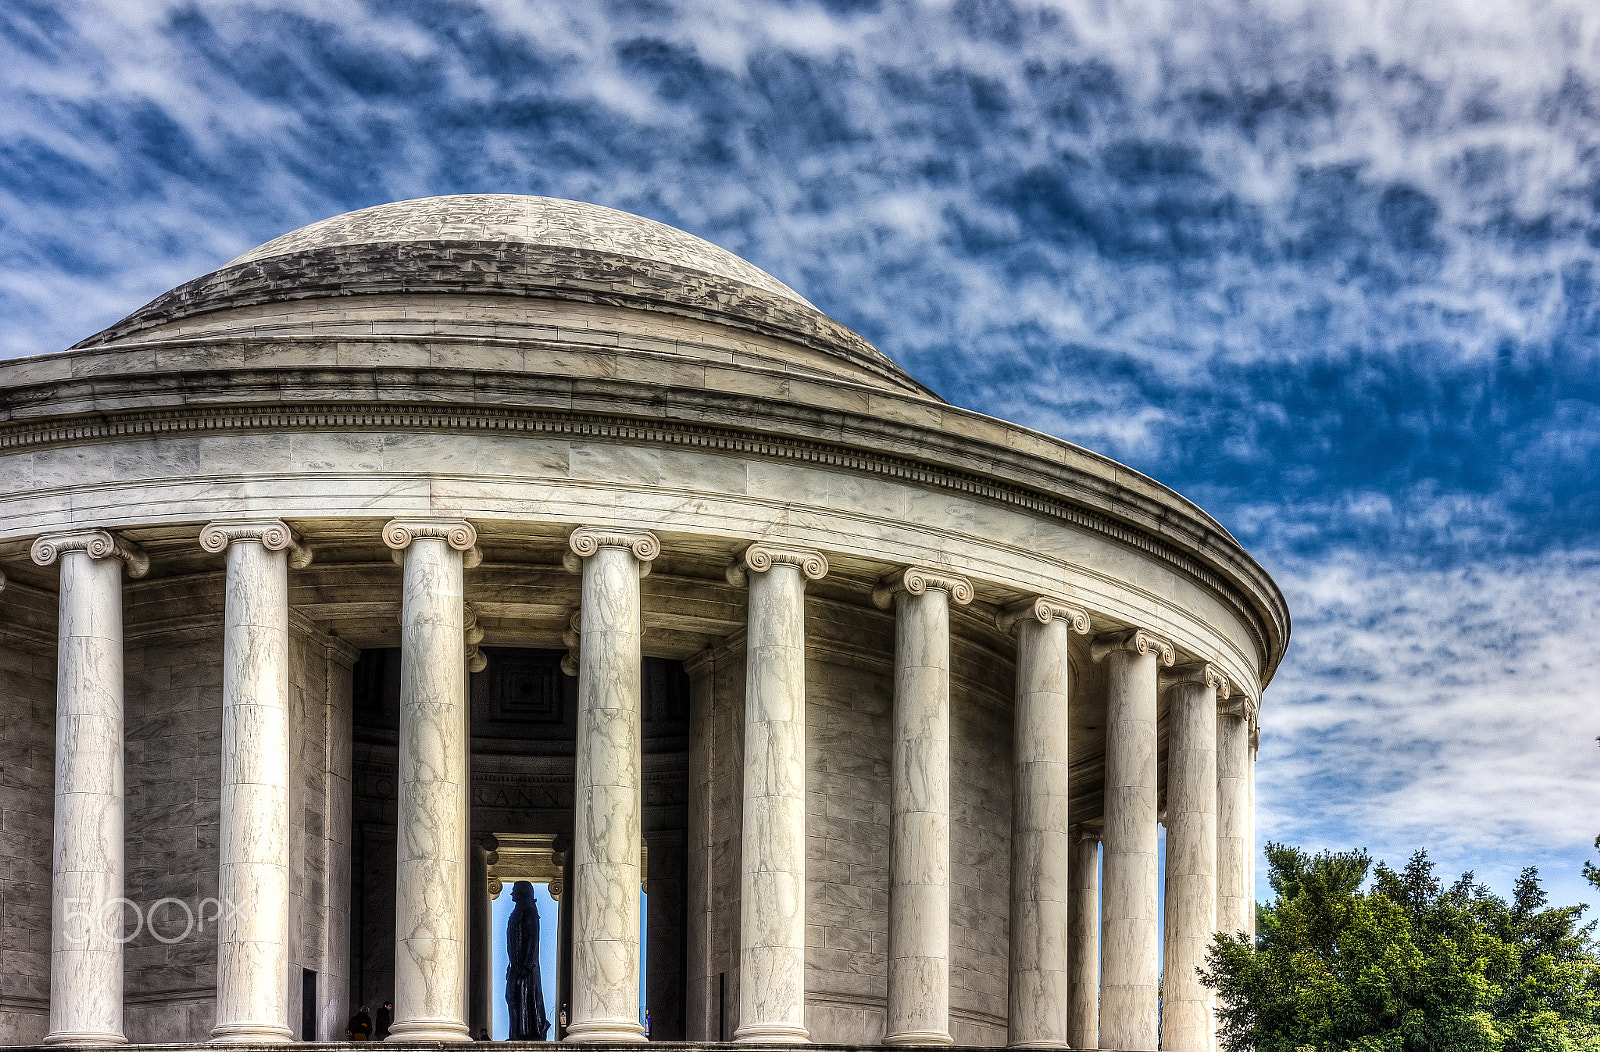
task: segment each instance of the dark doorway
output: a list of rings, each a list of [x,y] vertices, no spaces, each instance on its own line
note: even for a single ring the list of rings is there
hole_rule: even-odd
[[[302,986],[301,1041],[313,1042],[318,1040],[317,1027],[317,983],[318,973],[308,969],[302,969]]]

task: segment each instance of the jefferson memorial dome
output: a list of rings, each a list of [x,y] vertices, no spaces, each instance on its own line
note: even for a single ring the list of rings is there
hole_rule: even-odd
[[[397,1042],[468,1041],[484,1028],[519,1039],[1214,1050],[1213,1000],[1194,976],[1213,934],[1254,930],[1254,760],[1260,703],[1290,634],[1285,599],[1263,569],[1205,511],[1153,480],[1088,449],[945,403],[866,341],[745,260],[677,229],[601,206],[536,197],[464,194],[370,207],[292,231],[168,293],[68,351],[0,364],[0,1045],[344,1041],[360,1008],[394,1003],[381,1037]],[[506,949],[510,884],[528,881],[534,892],[545,970]],[[526,968],[549,1014],[545,1032],[509,1002]]]

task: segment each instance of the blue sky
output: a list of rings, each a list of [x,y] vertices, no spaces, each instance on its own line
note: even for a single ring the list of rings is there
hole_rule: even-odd
[[[1117,457],[1199,501],[1245,542],[1285,587],[1297,620],[1290,655],[1266,698],[1258,822],[1263,835],[1314,848],[1365,846],[1394,861],[1425,845],[1448,871],[1472,868],[1503,891],[1521,864],[1539,864],[1557,902],[1588,900],[1578,870],[1599,827],[1600,429],[1600,8],[1580,0],[1281,0],[1014,2],[480,2],[72,3],[7,0],[0,16],[0,355],[58,351],[173,286],[289,229],[346,210],[396,199],[464,191],[547,193],[612,205],[674,224],[746,256],[864,335],[953,402],[1034,426]]]

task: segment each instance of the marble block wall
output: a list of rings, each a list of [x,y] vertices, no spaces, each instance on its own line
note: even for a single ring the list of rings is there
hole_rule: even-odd
[[[961,631],[952,642],[951,841],[951,1033],[956,1045],[1005,1045],[1007,1038],[1012,726],[1013,649],[1000,639],[985,640],[983,645]],[[958,611],[953,626],[969,631],[976,626],[960,624],[964,614]]]
[[[891,745],[893,616],[833,602],[808,601],[807,706],[807,1023],[813,1041],[874,1045],[883,1039],[886,1007],[889,844],[889,766]],[[952,654],[950,1003],[952,1036],[958,1044],[992,1046],[1006,1043],[1012,665],[1004,641],[994,637],[973,618],[958,612],[953,618]]]
[[[124,1031],[130,1042],[207,1041],[215,1022],[216,946],[215,905],[205,902],[218,894],[222,648],[220,574],[159,582],[131,591],[126,650],[126,895],[147,917],[143,929],[126,947]],[[302,968],[318,972],[319,1020],[326,1031],[333,1016],[344,1014],[348,948],[348,900],[336,882],[349,880],[346,848],[331,841],[328,799],[340,799],[333,781],[335,704],[348,713],[348,666],[333,659],[340,644],[298,619],[291,633],[291,913],[288,1024],[298,1038],[301,1031]],[[175,624],[167,618],[178,604],[196,610],[197,616]],[[330,991],[339,998],[337,1006],[327,1003]],[[342,1038],[344,1018],[334,1024]]]
[[[731,1040],[739,1025],[739,978],[740,974],[742,793],[743,789],[745,652],[741,632],[731,644],[717,648],[713,677],[713,696],[710,712],[711,759],[710,843],[711,913],[709,933],[709,994],[716,1003],[710,1012],[716,1022],[708,1039]]]
[[[147,914],[145,927],[125,947],[124,1032],[131,1043],[207,1041],[215,1021],[216,947],[215,917],[201,925],[202,901],[217,896],[221,719],[222,637],[220,620],[188,625],[182,632],[137,635],[136,620],[140,602],[130,602],[130,630],[125,653],[126,757],[126,896]],[[171,903],[151,910],[162,899],[176,899],[196,915],[192,927],[183,908]]]
[[[888,888],[890,831],[889,782],[892,671],[886,662],[811,649],[807,655],[807,917],[806,1020],[813,1041],[876,1045],[884,1037],[887,988]]]
[[[291,864],[290,962],[288,1024],[297,1038],[302,1038],[304,971],[316,972],[315,1040],[341,1040],[352,1009],[348,1007],[349,979],[350,667],[357,652],[297,618],[291,627],[291,710],[293,747],[290,780]]]
[[[41,1042],[48,1030],[51,873],[55,704],[55,648],[49,635],[0,630],[0,976],[0,1046]],[[7,599],[14,601],[19,590],[15,585]]]

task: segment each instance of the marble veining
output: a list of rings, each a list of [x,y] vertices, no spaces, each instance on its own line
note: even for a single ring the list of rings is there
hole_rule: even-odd
[[[402,596],[402,656],[397,805],[399,826],[395,910],[395,1017],[390,1033],[397,1040],[467,1041],[471,1036],[465,1021],[468,858],[465,832],[469,827],[467,780],[466,658],[463,554],[475,539],[466,523],[431,524],[426,528],[399,519],[385,529],[385,542],[404,552]]]
[[[1157,666],[1164,650],[1141,632],[1129,632],[1107,641],[1097,651],[1107,667],[1106,766],[1104,798],[1102,943],[1100,1045],[1137,1052],[1152,1052],[1157,1048],[1158,1008],[1157,704],[1158,700]]]
[[[34,560],[42,565],[60,561],[56,765],[52,896],[50,1029],[45,1043],[103,1045],[125,1043],[122,1020],[123,972],[123,911],[116,906],[124,891],[124,754],[122,576],[128,550],[109,534],[97,532],[40,537],[33,547]]]
[[[805,794],[806,790],[805,589],[807,580],[822,579],[828,567],[822,554],[753,544],[742,556],[744,572],[729,579],[748,581],[744,767],[741,870],[740,1024],[734,1040],[752,1042],[802,1042],[810,1037],[805,1025]]]
[[[1199,981],[1196,970],[1206,965],[1206,950],[1217,927],[1217,701],[1219,693],[1226,695],[1226,683],[1206,664],[1178,668],[1167,693],[1168,757],[1164,947],[1165,981],[1163,992],[1162,1045],[1174,1052],[1211,1052],[1215,1047],[1212,994]]]
[[[290,769],[288,552],[290,532],[279,523],[233,527],[212,523],[201,532],[203,549],[226,552],[218,898],[240,908],[222,910],[217,933],[217,1008],[212,1040],[222,1043],[285,1042],[293,1036],[288,1026],[290,880],[289,777]]]
[[[661,549],[653,536],[582,529],[574,532],[569,545],[582,575],[579,675],[579,715],[575,770],[577,805],[574,816],[573,914],[574,918],[572,1001],[569,1041],[640,1041],[645,1039],[639,1017],[640,944],[639,891],[642,842],[641,779],[640,579],[642,567]]]

